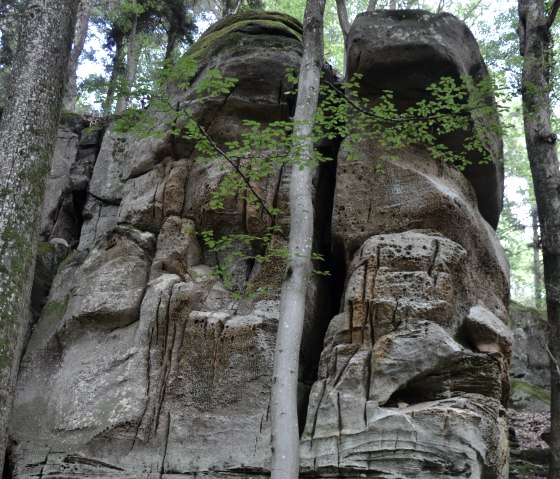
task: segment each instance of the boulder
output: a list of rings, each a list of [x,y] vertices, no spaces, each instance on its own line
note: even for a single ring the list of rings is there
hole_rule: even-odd
[[[477,84],[489,81],[486,67],[480,54],[476,40],[465,24],[452,15],[446,13],[434,14],[421,10],[388,10],[363,13],[357,16],[348,35],[347,77],[351,78],[356,73],[363,75],[361,94],[370,98],[380,97],[382,90],[393,90],[397,107],[406,107],[427,96],[425,88],[444,77],[450,77],[458,81],[467,77]],[[480,137],[484,139],[486,152],[470,152],[466,157],[470,163],[464,173],[474,189],[482,217],[495,229],[502,206],[504,169],[502,139],[496,132],[499,122],[496,111],[479,116],[476,109],[471,112],[471,126]],[[441,141],[452,149],[459,149],[467,134],[455,134],[442,137]],[[486,92],[482,103],[493,104],[493,97]]]

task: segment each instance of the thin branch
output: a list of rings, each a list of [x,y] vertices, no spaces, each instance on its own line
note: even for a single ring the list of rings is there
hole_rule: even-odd
[[[273,227],[275,224],[275,216],[270,211],[263,200],[256,192],[252,186],[249,179],[243,172],[232,158],[215,143],[200,123],[193,118],[189,113],[185,113],[187,117],[195,123],[198,129],[216,152],[226,160],[226,161],[235,171],[241,178],[263,209],[271,219]]]
[[[554,22],[560,7],[560,0],[554,0],[554,2],[550,10],[550,12],[547,21],[547,29],[551,28]]]
[[[454,113],[440,114],[423,117],[410,117],[406,116],[392,117],[386,117],[374,113],[365,109],[356,103],[334,84],[327,80],[321,80],[330,87],[339,95],[351,106],[358,111],[370,117],[378,119],[383,121],[395,123],[402,123],[414,121],[420,122],[449,117],[455,117],[462,113],[465,116],[467,112],[496,105],[498,104],[494,102],[488,104],[484,104],[470,108],[466,111],[464,110],[460,113]]]
[[[546,344],[542,344],[542,345],[546,351],[549,357],[551,362],[551,366],[553,366],[557,375],[557,378],[560,378],[560,364],[559,364],[557,359],[555,358],[550,350],[549,346]]]

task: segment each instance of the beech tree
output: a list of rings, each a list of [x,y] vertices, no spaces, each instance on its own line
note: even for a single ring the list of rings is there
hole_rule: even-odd
[[[80,0],[79,5],[76,28],[74,39],[67,70],[67,75],[66,88],[64,100],[64,109],[70,111],[75,111],[77,96],[77,69],[80,56],[84,48],[88,30],[91,7],[89,0]]]
[[[555,0],[548,15],[545,12],[544,0],[518,0],[520,52],[523,58],[522,77],[522,92],[524,124],[527,151],[532,175],[541,234],[546,302],[549,327],[549,341],[548,348],[551,366],[551,432],[550,443],[551,451],[548,478],[553,479],[560,477],[560,229],[560,172],[556,148],[557,136],[553,131],[551,123],[550,78],[551,65],[549,55],[551,48],[551,27],[556,17],[560,4],[560,0]]]
[[[272,440],[272,456],[271,479],[296,479],[299,474],[299,437],[297,407],[297,390],[300,346],[304,322],[307,283],[312,270],[312,253],[314,213],[312,199],[312,181],[314,169],[311,165],[313,154],[313,120],[317,108],[323,59],[323,20],[325,0],[308,0],[304,16],[303,55],[299,74],[298,91],[294,119],[293,138],[300,156],[298,164],[292,167],[289,198],[290,212],[289,255],[281,290],[279,323],[276,343],[271,398]]]
[[[44,186],[50,167],[64,91],[64,83],[76,18],[78,0],[27,0],[18,49],[16,54],[8,93],[0,125],[0,471],[2,471],[7,438],[7,427],[12,403],[14,386],[27,325],[28,309],[37,245],[37,239]]]

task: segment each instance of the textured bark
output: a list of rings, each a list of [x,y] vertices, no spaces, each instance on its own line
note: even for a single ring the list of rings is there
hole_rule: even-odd
[[[297,392],[300,346],[304,322],[306,290],[308,278],[311,273],[314,213],[312,199],[312,180],[314,169],[310,164],[313,153],[313,142],[312,133],[314,117],[317,107],[321,72],[323,63],[323,19],[325,0],[308,0],[304,17],[304,51],[300,70],[293,135],[300,157],[298,163],[302,165],[292,167],[290,190],[290,218],[289,257],[281,292],[279,321],[275,352],[271,403],[272,433],[272,456],[271,479],[293,479],[299,476],[299,438],[297,408]]]
[[[91,11],[91,7],[88,0],[80,0],[76,28],[73,45],[68,66],[67,74],[66,91],[64,99],[64,109],[70,111],[74,112],[76,108],[77,90],[77,69],[79,59],[84,47],[88,29],[89,19]]]
[[[64,82],[74,28],[77,5],[77,0],[28,0],[20,42],[11,79],[12,89],[8,95],[0,126],[0,446],[0,471],[3,465],[7,426],[11,407],[14,383],[17,372],[28,313],[28,305],[32,281],[43,190],[51,159],[63,96]]]
[[[551,365],[551,460],[548,475],[549,479],[557,479],[560,475],[560,379],[557,366],[560,360],[560,174],[556,148],[556,136],[551,127],[551,106],[549,94],[549,76],[550,20],[545,17],[543,0],[519,0],[519,32],[521,52],[523,56],[522,89],[525,135],[529,160],[532,174],[541,231],[541,241],[543,256],[544,278],[548,321],[550,327],[549,346]]]

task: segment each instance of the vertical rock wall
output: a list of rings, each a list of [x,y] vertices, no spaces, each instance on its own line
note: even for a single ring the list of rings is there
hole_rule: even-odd
[[[232,273],[238,286],[248,279],[273,288],[266,298],[235,297],[210,270],[224,258],[207,250],[194,232],[212,228],[216,234],[259,233],[270,223],[262,211],[246,205],[240,196],[227,201],[222,211],[211,211],[207,202],[228,173],[220,158],[202,164],[192,142],[173,138],[141,139],[116,133],[114,128],[87,130],[77,118],[62,129],[44,211],[43,232],[46,271],[52,271],[70,249],[74,249],[38,290],[34,308],[41,314],[33,330],[22,363],[11,430],[10,462],[16,478],[69,478],[260,477],[268,475],[270,449],[269,398],[282,263],[264,268],[247,260]],[[507,434],[503,407],[508,389],[507,370],[511,345],[507,314],[508,292],[507,265],[493,230],[501,207],[501,142],[489,137],[490,164],[480,165],[477,157],[465,175],[452,166],[434,161],[421,145],[401,151],[397,163],[384,160],[386,153],[372,139],[357,146],[342,138],[334,178],[334,161],[320,170],[316,180],[317,246],[332,248],[334,260],[325,266],[338,276],[328,280],[310,279],[301,368],[302,473],[316,477],[507,477]],[[243,14],[225,19],[206,33],[192,50],[199,67],[190,91],[173,93],[175,104],[192,106],[193,114],[219,145],[241,137],[246,119],[268,122],[290,118],[285,68],[298,68],[301,54],[301,26],[291,18],[275,14]],[[413,11],[358,16],[350,36],[347,74],[365,73],[362,93],[374,99],[385,87],[396,90],[396,99],[406,105],[421,87],[443,75],[484,77],[485,69],[472,36],[454,17]],[[197,98],[193,89],[209,69],[240,79],[233,91],[220,97]],[[253,185],[271,205],[287,210],[287,168],[277,168],[267,179]],[[456,148],[461,138],[445,139]],[[485,119],[472,118],[473,129]],[[358,159],[348,160],[350,146]],[[336,153],[339,144],[323,149]]]
[[[78,132],[62,130],[43,226],[45,240],[60,236],[77,249],[59,267],[48,301],[33,332],[22,363],[12,426],[11,458],[15,477],[189,477],[198,473],[258,474],[268,469],[270,429],[268,416],[271,374],[278,305],[276,292],[257,301],[234,297],[210,271],[222,258],[205,250],[194,230],[214,229],[216,235],[234,233],[258,234],[268,223],[262,212],[245,205],[239,194],[216,213],[207,204],[226,174],[221,157],[201,164],[192,143],[167,137],[160,140],[119,135],[110,126],[104,135],[92,172],[85,154],[78,153]],[[289,119],[286,68],[298,69],[301,53],[301,25],[282,15],[242,16],[227,20],[207,33],[192,50],[199,63],[192,89],[175,93],[174,103],[191,106],[193,113],[218,145],[237,139],[247,129],[242,120],[272,121]],[[211,68],[240,80],[228,95],[200,99],[195,92],[196,85]],[[76,208],[65,207],[75,188],[75,172],[82,164],[84,171],[80,235],[60,227],[62,215]],[[266,204],[285,208],[286,172],[278,168],[265,182],[254,186],[266,192]],[[278,286],[282,269],[263,271],[248,260],[234,272],[238,284],[249,279]],[[68,214],[64,224],[74,224]]]
[[[397,152],[398,161],[387,160],[388,154],[373,139],[353,145],[351,137],[343,141],[338,160],[332,227],[334,246],[345,260],[347,271],[342,311],[330,321],[319,368],[319,378],[313,386],[302,444],[304,470],[319,472],[321,476],[416,477],[437,478],[462,477],[507,478],[507,430],[504,407],[508,396],[508,364],[513,339],[508,325],[508,272],[505,258],[493,229],[482,216],[484,211],[495,223],[502,203],[495,193],[501,191],[501,141],[492,137],[488,146],[491,162],[477,169],[475,181],[448,164],[434,160],[420,144]],[[481,80],[485,70],[474,39],[463,24],[450,15],[434,15],[418,11],[360,14],[349,33],[348,74],[363,73],[362,93],[374,100],[384,89],[393,88],[398,106],[419,99],[423,88],[445,75],[457,78],[475,71]],[[452,148],[457,138],[443,139]],[[355,159],[347,159],[350,148]]]

